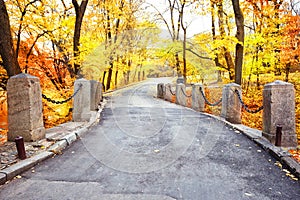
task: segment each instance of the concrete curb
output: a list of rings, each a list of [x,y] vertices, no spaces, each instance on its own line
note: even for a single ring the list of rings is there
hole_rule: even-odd
[[[17,175],[23,172],[28,170],[37,164],[46,159],[53,156],[54,154],[54,153],[46,151],[41,153],[40,153],[27,159],[19,161],[19,162],[11,166],[0,171],[1,176],[0,183],[0,184],[4,184],[7,181],[12,179]],[[5,178],[3,176],[4,174]]]
[[[68,146],[68,142],[66,140],[62,140],[60,141],[59,141],[52,145],[48,150],[50,152],[52,152],[56,154],[60,154],[62,151],[63,150]]]
[[[104,106],[107,102],[104,102],[101,107],[98,111],[92,112],[92,115],[89,123],[88,123],[83,127],[77,130],[75,130],[69,134],[63,137],[51,146],[46,150],[38,154],[24,160],[22,160],[13,165],[2,170],[0,170],[0,185],[4,184],[8,181],[12,179],[16,176],[28,170],[39,163],[51,157],[56,154],[61,154],[64,149],[68,146],[70,145],[78,139],[85,135],[86,132],[100,120],[100,116]]]
[[[259,146],[267,152],[273,157],[282,163],[284,167],[290,171],[292,173],[300,180],[300,164],[292,158],[292,156],[288,151],[288,150],[281,147],[278,147],[269,142],[267,139],[262,136],[262,131],[258,130],[259,129],[254,129],[241,124],[233,124],[227,121],[223,118],[219,116],[214,116],[214,115],[202,112],[198,112],[213,119],[223,123],[231,128],[240,132],[246,136],[248,138],[253,141]],[[184,107],[191,110],[195,112],[197,112],[198,111],[196,111],[190,108],[186,107]],[[158,98],[157,99],[164,101],[166,101],[162,99]]]
[[[0,185],[4,184],[7,180],[7,177],[5,173],[4,172],[0,172]]]

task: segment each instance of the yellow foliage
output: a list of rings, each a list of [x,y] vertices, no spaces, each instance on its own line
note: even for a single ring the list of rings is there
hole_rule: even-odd
[[[255,82],[250,82],[250,85],[247,92],[246,89],[246,85],[243,86],[243,100],[248,107],[252,110],[256,109],[262,105],[262,92],[263,88],[261,86],[258,90],[254,83]],[[290,74],[290,83],[294,84],[295,90],[295,97],[296,127],[296,131],[298,139],[299,142],[300,138],[300,76],[299,72],[295,72],[295,73]],[[254,114],[249,113],[243,110],[242,111],[242,123],[250,127],[262,130],[262,111],[258,113]],[[283,80],[285,79],[284,75],[280,76],[275,76],[271,74],[263,74],[265,75],[260,75],[260,84],[263,85],[272,82],[276,80]]]

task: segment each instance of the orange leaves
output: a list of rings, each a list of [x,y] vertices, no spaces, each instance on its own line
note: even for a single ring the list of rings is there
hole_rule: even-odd
[[[292,156],[294,160],[295,159],[299,164],[300,162],[300,150],[298,147],[297,149],[293,149],[289,150],[289,152]]]
[[[192,97],[187,97],[186,102],[186,106],[190,108],[192,107]],[[186,94],[187,96],[191,96],[192,94],[192,92],[191,87],[187,87],[186,90]]]
[[[284,27],[283,28],[283,33],[284,41],[281,46],[281,50],[280,55],[281,63],[287,68],[294,68],[298,66],[299,65],[300,45],[299,37],[300,27],[300,16],[294,16],[290,14],[286,16],[286,22]]]
[[[222,96],[222,87],[214,86],[210,86],[212,87],[204,87],[204,92],[207,99],[210,103],[214,103],[218,101],[219,101]],[[220,115],[221,111],[221,104],[220,104],[216,106],[211,106],[207,104],[205,104],[205,112],[211,114],[218,116]]]
[[[262,105],[262,90],[257,90],[253,88],[252,89],[250,88],[247,93],[243,89],[243,100],[250,110],[255,110]],[[261,130],[262,130],[262,111],[259,112],[254,114],[250,113],[249,113],[243,109],[242,110],[242,123],[247,126]]]
[[[7,131],[8,127],[7,120],[7,107],[6,96],[6,92],[0,92],[0,114],[0,144],[4,143],[7,139]],[[2,94],[3,93],[5,94]]]
[[[292,157],[298,162],[300,163],[300,149],[295,149],[297,150],[289,150],[289,153],[291,153]]]

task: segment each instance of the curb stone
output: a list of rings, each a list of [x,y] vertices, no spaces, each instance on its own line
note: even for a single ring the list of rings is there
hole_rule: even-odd
[[[270,151],[268,150],[271,149],[273,146],[269,141],[262,137],[261,138],[257,138],[253,140],[255,143],[266,151]]]
[[[27,170],[28,170],[40,162],[54,155],[54,153],[46,151],[41,153],[40,153],[27,159],[19,161],[19,162],[11,166],[0,171],[0,173],[5,175],[5,182],[2,182],[4,180],[1,175],[1,184],[5,183],[7,181],[12,179],[17,175]]]
[[[7,180],[6,178],[6,174],[5,174],[2,172],[0,172],[0,185],[4,184]]]
[[[299,178],[300,176],[300,166],[293,158],[289,157],[285,157],[281,159],[284,165],[285,166],[290,169],[289,170],[289,171],[294,174],[295,174],[295,176]]]
[[[62,153],[60,152],[65,149],[68,145],[68,144],[67,140],[61,140],[57,142],[48,149],[49,152],[52,152],[56,154]]]
[[[78,139],[84,136],[85,134],[88,130],[89,129],[85,127],[80,129],[76,131],[75,130],[75,134],[77,138]]]
[[[77,140],[77,137],[75,133],[71,133],[67,135],[62,138],[61,140],[65,140],[66,141],[68,146]]]

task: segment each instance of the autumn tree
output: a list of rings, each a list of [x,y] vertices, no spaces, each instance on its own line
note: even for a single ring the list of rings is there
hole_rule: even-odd
[[[79,4],[77,0],[72,0],[72,3],[74,7],[76,16],[74,31],[73,44],[73,49],[74,57],[75,59],[79,57],[80,55],[80,53],[79,48],[80,44],[81,28],[83,19],[88,2],[88,0],[82,0],[80,4]],[[74,73],[77,75],[79,75],[80,67],[80,65],[75,60],[74,67]]]
[[[21,70],[18,63],[15,51],[13,44],[12,35],[11,35],[9,18],[8,14],[4,0],[0,0],[0,54],[2,59],[3,65],[9,77],[15,75],[22,72],[21,71]]]
[[[248,42],[245,42],[246,53],[245,56],[245,69],[249,75],[249,81],[252,74],[256,75],[256,79],[257,87],[260,87],[260,74],[268,72],[274,72],[276,76],[281,74],[280,65],[280,47],[283,43],[282,26],[285,22],[284,13],[283,1],[279,0],[274,0],[270,1],[264,0],[263,1],[257,0],[247,0],[245,6],[244,11],[252,15],[247,15],[245,26],[248,29],[249,33],[246,37]],[[253,59],[250,62],[249,56]]]
[[[232,10],[231,6],[227,1],[223,0],[210,0],[208,4],[203,4],[204,9],[208,9],[211,16],[211,32],[210,39],[208,34],[197,35],[198,42],[202,43],[199,41],[202,36],[206,41],[207,39],[210,41],[203,45],[205,49],[207,49],[208,53],[214,61],[215,65],[218,69],[218,81],[222,80],[221,79],[221,72],[227,72],[228,76],[230,80],[234,80],[234,74],[235,66],[233,56],[233,48],[236,44],[237,40],[232,34],[233,27],[231,21],[232,23]]]
[[[237,30],[236,35],[238,42],[236,45],[235,64],[235,83],[241,85],[242,81],[242,68],[243,64],[244,40],[244,19],[243,14],[240,7],[239,0],[232,0],[233,8],[235,16],[236,26]]]
[[[182,16],[178,15],[178,11],[179,5],[177,0],[168,0],[167,3],[168,5],[167,10],[169,13],[169,18],[167,18],[162,14],[166,12],[167,11],[161,11],[156,7],[152,4],[148,4],[155,9],[156,20],[162,21],[165,26],[167,29],[173,43],[178,43],[180,39],[181,21],[181,17]],[[178,77],[182,76],[182,71],[181,73],[180,65],[179,52],[175,51],[173,57],[174,55],[175,63],[175,67]]]
[[[177,47],[176,43],[182,43],[182,46],[180,50],[173,51],[172,49],[166,50],[174,53],[175,67],[178,77],[184,76],[184,82],[186,82],[187,74],[187,58],[186,54],[187,48],[187,29],[190,23],[186,21],[184,17],[186,12],[187,7],[188,7],[194,3],[194,1],[190,1],[186,0],[182,1],[178,0],[167,0],[167,7],[165,11],[161,11],[156,7],[154,5],[150,4],[151,7],[155,9],[156,15],[159,21],[162,21],[169,33],[171,40]],[[183,33],[183,38],[180,38],[180,34],[181,30]],[[164,16],[164,13],[169,13],[168,17]],[[179,58],[181,52],[182,54],[182,59]],[[184,65],[181,70],[181,64]]]
[[[284,70],[285,74],[285,81],[289,82],[289,76],[290,72],[295,71],[298,67],[299,69],[300,61],[300,34],[299,36],[300,30],[300,16],[298,15],[293,15],[291,11],[286,17],[286,22],[283,28],[283,42],[280,49],[280,58],[282,69]]]
[[[80,47],[83,56],[82,59],[82,67],[84,74],[93,79],[100,80],[107,90],[117,86],[118,84],[122,84],[121,79],[125,84],[129,83],[129,79],[134,80],[138,75],[137,66],[141,70],[138,57],[142,60],[144,56],[139,55],[146,53],[140,49],[142,48],[146,48],[145,38],[143,33],[149,33],[152,25],[144,20],[142,18],[141,2],[134,0],[128,1],[122,0],[108,1],[104,0],[102,1],[98,1],[98,4],[93,4],[93,11],[87,13],[85,19],[89,23],[84,23],[82,28],[85,33],[82,39],[82,43]],[[136,20],[138,16],[142,19],[140,21]],[[97,42],[93,39],[99,38]],[[145,30],[149,28],[149,32]]]

